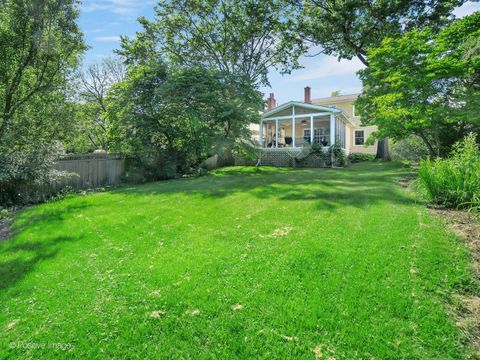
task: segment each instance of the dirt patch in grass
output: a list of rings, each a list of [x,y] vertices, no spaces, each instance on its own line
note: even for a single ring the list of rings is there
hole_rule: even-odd
[[[335,353],[331,348],[321,344],[315,347],[313,351],[315,355],[315,359],[320,359],[333,360],[337,359],[334,357]]]
[[[12,219],[4,219],[0,220],[0,242],[5,240],[9,238],[11,234],[11,232],[10,228],[12,223]]]
[[[480,215],[463,211],[458,211],[443,209],[429,209],[433,215],[442,217],[448,227],[452,230],[466,243],[470,250],[472,257],[476,280],[480,282]],[[480,359],[480,297],[478,293],[472,294],[460,294],[456,296],[458,304],[457,315],[457,325],[463,330],[474,347],[477,355]]]
[[[10,321],[5,328],[5,331],[9,331],[13,329],[19,322],[19,320],[17,319]]]
[[[453,230],[460,238],[466,242],[470,249],[473,257],[477,277],[480,279],[480,216],[477,214],[464,211],[458,211],[442,209],[429,209],[434,215],[442,217],[449,228]]]
[[[157,311],[153,311],[148,314],[151,318],[157,319],[161,317],[166,314],[166,312],[162,310],[155,310]]]

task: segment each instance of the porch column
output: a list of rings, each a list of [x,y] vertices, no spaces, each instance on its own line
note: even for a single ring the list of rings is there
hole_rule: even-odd
[[[310,116],[310,145],[313,145],[313,138],[314,134],[313,127],[313,116]]]
[[[263,149],[263,120],[261,120],[259,132],[260,140],[259,138],[260,142],[259,140],[260,144],[260,145]]]
[[[335,143],[335,116],[332,112],[330,115],[330,146],[334,145]]]
[[[275,124],[275,148],[278,148],[278,124],[279,122],[277,118],[275,121],[276,126]]]
[[[292,109],[292,147],[294,148],[296,147],[295,142],[295,135],[296,137],[295,128],[296,123],[295,114],[295,106],[293,106]]]

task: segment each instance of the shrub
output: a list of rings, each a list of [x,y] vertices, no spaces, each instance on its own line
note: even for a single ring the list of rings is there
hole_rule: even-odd
[[[420,184],[430,202],[439,205],[447,207],[478,209],[480,205],[480,150],[476,139],[476,135],[470,134],[462,141],[455,144],[449,158],[432,160],[428,159],[421,162],[419,170],[419,178]]]
[[[327,166],[331,166],[331,156],[328,151],[325,151],[321,145],[313,144],[312,145],[303,147],[300,153],[293,157],[290,165],[294,167],[307,167],[320,166],[324,167]]]
[[[125,160],[125,171],[122,180],[128,183],[144,183],[154,181],[172,179],[178,177],[181,171],[178,164],[174,155],[169,158],[161,154],[155,153],[146,150],[143,155],[139,155],[135,157],[130,157]]]
[[[291,166],[308,166],[309,157],[314,156],[324,164],[323,166],[337,166],[342,167],[346,165],[346,159],[344,151],[340,144],[335,144],[330,146],[326,151],[323,146],[319,144],[313,144],[309,147],[305,147],[300,155],[296,157],[294,157]]]
[[[328,150],[328,154],[330,159],[330,162],[332,166],[337,166],[344,167],[346,164],[346,159],[344,151],[339,143],[336,143],[331,146],[330,146]]]
[[[373,161],[375,158],[375,154],[354,153],[351,153],[348,157],[349,162],[352,163],[356,163],[368,161]]]
[[[1,220],[5,219],[9,217],[9,213],[7,209],[1,209],[0,207],[0,220]]]
[[[62,150],[59,145],[47,143],[20,149],[8,149],[4,147],[0,147],[0,205],[5,206],[41,202],[46,197],[45,191],[51,183],[66,175],[65,173],[54,169],[54,164]]]
[[[261,148],[259,142],[254,140],[248,139],[240,139],[234,143],[232,151],[232,155],[234,159],[234,163],[237,164],[247,165],[254,166],[259,166],[260,164],[261,153],[260,148]]]
[[[419,137],[411,136],[407,138],[393,143],[390,150],[391,156],[393,160],[398,160],[419,161],[428,157],[429,153],[428,149],[424,142]]]

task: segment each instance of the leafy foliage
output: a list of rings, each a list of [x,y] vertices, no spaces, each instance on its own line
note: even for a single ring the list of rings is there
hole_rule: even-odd
[[[304,151],[300,155],[293,158],[294,164],[300,165],[306,163],[309,157],[314,156],[323,162],[327,166],[338,166],[342,167],[346,165],[346,157],[343,149],[340,144],[336,143],[326,149],[318,144],[312,144],[312,146],[304,148]]]
[[[192,173],[210,155],[226,152],[244,153],[248,147],[245,141],[249,136],[248,124],[260,122],[259,110],[264,106],[258,86],[268,83],[267,74],[271,67],[283,68],[284,72],[297,65],[298,54],[302,52],[301,44],[289,39],[296,39],[294,17],[290,16],[295,9],[286,1],[280,0],[259,1],[217,0],[187,1],[159,1],[154,21],[140,20],[144,30],[137,33],[135,39],[122,38],[122,47],[118,52],[123,58],[127,67],[126,80],[114,88],[111,96],[112,102],[109,106],[109,119],[113,122],[108,132],[111,150],[118,151],[136,158],[135,167],[143,172],[142,179],[173,177],[180,173]]]
[[[85,48],[81,33],[76,23],[78,15],[77,0],[34,0],[30,1],[16,0],[0,1],[0,51],[0,164],[0,202],[18,200],[18,190],[21,185],[35,184],[54,175],[51,169],[51,159],[59,150],[58,142],[68,137],[73,124],[64,119],[71,119],[74,110],[68,99],[68,77],[78,64],[79,57]]]
[[[368,161],[372,161],[375,159],[375,155],[371,154],[359,153],[352,153],[348,155],[348,161],[351,163],[356,163]]]
[[[422,162],[419,171],[419,178],[421,186],[425,190],[427,197],[432,203],[450,207],[456,207],[467,208],[480,206],[480,150],[476,139],[476,135],[472,133],[463,140],[454,145],[451,155],[446,159],[426,160]]]
[[[425,159],[429,156],[429,152],[427,147],[421,138],[417,136],[413,135],[404,139],[394,142],[391,147],[391,154],[393,160],[403,160],[419,162],[421,159]]]
[[[10,214],[9,215],[9,211],[6,209],[4,209],[0,208],[0,220],[8,219]]]
[[[437,34],[432,28],[419,31],[412,31],[399,38],[386,38],[378,48],[370,50],[369,55],[370,66],[359,73],[364,85],[364,91],[357,102],[364,123],[378,126],[378,137],[390,137],[397,141],[412,135],[419,136],[425,143],[431,155],[447,155],[454,142],[462,138],[470,131],[479,131],[478,110],[480,99],[480,53],[476,45],[480,36],[480,11],[455,23]]]
[[[154,50],[171,63],[181,66],[210,68],[232,76],[243,78],[254,84],[268,84],[267,74],[270,68],[275,67],[287,72],[293,67],[298,67],[298,57],[303,51],[302,43],[297,41],[295,8],[287,0],[201,0],[197,1],[183,0],[160,0],[156,8],[156,18],[153,22],[143,18],[140,21],[145,31],[138,35],[132,46],[136,46],[148,39]],[[123,42],[124,46],[130,41],[124,37]]]
[[[76,66],[79,53],[85,49],[81,33],[76,23],[78,15],[76,0],[46,1],[36,0],[30,1],[14,0],[0,2],[0,17],[2,21],[0,28],[0,46],[2,50],[0,64],[0,117],[0,136],[4,134],[8,127],[13,125],[15,113],[20,110],[34,100],[51,91],[54,87],[59,85],[59,79]]]
[[[460,6],[465,0],[434,1],[436,0],[421,1],[399,0],[395,1],[373,0],[362,1],[354,0],[337,1],[333,0],[294,0],[301,10],[301,20],[299,30],[302,40],[321,48],[321,53],[335,56],[341,59],[350,59],[357,57],[364,65],[369,66],[370,62],[368,50],[378,48],[385,37],[398,37],[409,30],[430,26],[436,30],[449,21],[451,12],[456,6]],[[387,138],[379,137],[379,143],[377,149],[377,159],[390,160]]]
[[[327,153],[329,156],[331,165],[334,166],[338,166],[342,167],[346,165],[346,158],[345,153],[344,151],[339,143],[334,143],[333,145],[328,148],[328,152]]]
[[[110,142],[113,150],[135,157],[138,161],[137,166],[144,169],[144,179],[156,179],[173,177],[178,173],[187,173],[200,165],[202,161],[213,154],[232,150],[237,140],[247,135],[247,124],[259,121],[258,109],[261,103],[261,98],[258,92],[241,81],[217,72],[200,68],[169,69],[162,63],[152,61],[146,65],[130,66],[125,81],[114,88],[109,111],[114,122]]]
[[[261,163],[260,161],[262,149],[259,142],[255,140],[249,139],[242,139],[236,142],[232,152],[232,154],[236,162],[250,165],[254,165],[258,167]]]
[[[48,189],[48,185],[66,174],[53,169],[53,165],[61,153],[63,148],[58,145],[53,145],[48,144],[39,144],[26,148],[8,150],[3,148],[0,154],[0,204],[5,205],[23,204],[33,202],[37,202],[37,199],[42,198]]]
[[[88,66],[84,71],[79,74],[75,82],[77,89],[76,116],[76,134],[69,144],[69,150],[73,152],[90,152],[96,150],[109,150],[108,137],[108,130],[110,126],[107,109],[108,103],[108,94],[113,85],[124,80],[125,72],[125,68],[122,62],[116,58],[106,58],[101,63]]]
[[[351,59],[356,56],[368,67],[367,49],[377,47],[385,37],[396,37],[407,31],[428,26],[438,27],[446,22],[451,12],[456,6],[460,6],[465,0],[438,1],[402,0],[395,1],[373,0],[364,1],[352,0],[341,1],[331,0],[322,1],[312,0],[299,0],[295,2],[301,7],[302,20],[300,28],[303,38],[315,45],[321,46],[323,53],[336,56],[343,59]]]

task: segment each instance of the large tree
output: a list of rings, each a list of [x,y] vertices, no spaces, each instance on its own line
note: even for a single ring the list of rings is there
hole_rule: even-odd
[[[454,8],[463,4],[466,0],[366,0],[362,1],[354,0],[339,1],[335,0],[293,0],[301,9],[302,18],[301,27],[301,34],[303,39],[311,44],[320,46],[323,53],[335,56],[341,59],[351,59],[356,57],[368,67],[367,49],[377,47],[385,37],[395,37],[411,30],[429,26],[435,28],[439,28],[451,19],[451,13]]]
[[[5,0],[0,3],[0,49],[0,137],[5,131],[7,126],[11,125],[15,114],[33,98],[46,94],[57,86],[68,70],[74,68],[79,60],[78,56],[85,48],[81,32],[76,23],[78,15],[77,0]]]
[[[48,168],[51,150],[55,148],[55,144],[67,134],[71,110],[67,100],[66,92],[69,74],[76,68],[81,54],[85,48],[81,32],[77,25],[78,12],[76,0],[5,0],[0,2],[0,168],[0,201],[22,184],[42,180],[49,175]]]
[[[332,0],[293,0],[301,9],[302,19],[300,27],[301,38],[312,45],[321,47],[321,51],[326,54],[335,56],[341,59],[350,59],[357,57],[364,65],[369,66],[368,49],[377,47],[385,37],[396,37],[410,30],[427,26],[436,28],[440,27],[450,20],[452,9],[462,4],[464,0],[372,0],[346,0],[342,1]],[[381,140],[378,147],[377,157],[388,158],[388,147],[385,142],[387,140]]]
[[[414,30],[405,34],[401,37],[384,39],[378,47],[368,52],[370,66],[359,73],[364,85],[364,91],[358,101],[362,117],[367,123],[378,126],[378,136],[387,136],[399,141],[413,134],[422,139],[433,157],[449,154],[452,145],[470,132],[480,132],[479,106],[480,102],[480,12],[476,12],[444,29],[439,34],[435,29],[427,28],[421,31]]]
[[[248,124],[259,121],[259,109],[262,102],[260,94],[244,78],[201,67],[181,67],[165,64],[161,58],[161,54],[154,50],[154,40],[137,37],[134,42],[130,42],[122,49],[127,65],[126,79],[112,88],[108,109],[111,123],[109,140],[111,149],[130,155],[136,159],[146,179],[156,179],[174,176],[178,173],[189,172],[197,167],[210,155],[227,152],[233,148],[237,140],[246,134]]]
[[[102,149],[108,152],[109,148],[107,138],[109,123],[107,108],[108,104],[108,94],[113,85],[122,82],[125,77],[125,66],[118,58],[107,58],[99,63],[89,65],[80,73],[76,82],[77,88],[77,137],[72,144],[73,149],[79,149],[85,151]]]
[[[226,74],[243,77],[255,85],[268,83],[268,71],[274,67],[287,72],[297,65],[298,55],[303,51],[302,42],[297,41],[295,7],[285,0],[200,0],[196,1],[184,0],[160,0],[156,8],[156,17],[153,22],[143,18],[140,21],[144,28],[144,32],[136,37],[150,38],[167,61],[181,66],[200,66],[206,68],[211,68]],[[123,39],[124,43],[129,41]]]

